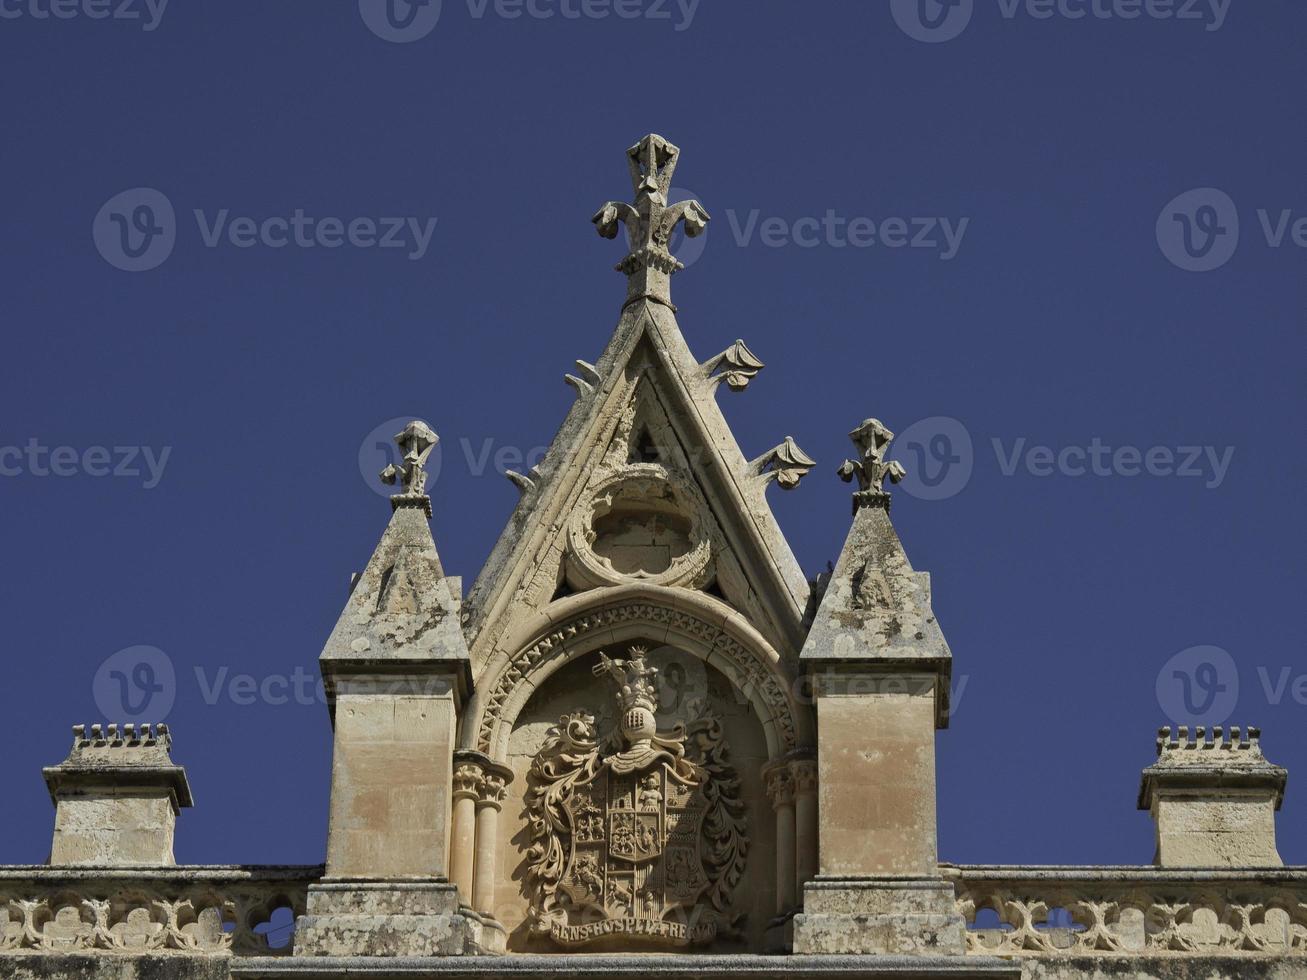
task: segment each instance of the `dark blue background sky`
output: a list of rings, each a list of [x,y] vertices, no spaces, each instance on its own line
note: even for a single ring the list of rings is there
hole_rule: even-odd
[[[509,515],[517,490],[479,456],[546,445],[573,398],[561,374],[602,351],[621,306],[620,246],[598,239],[587,219],[605,199],[630,195],[622,151],[648,130],[683,147],[678,180],[715,216],[702,257],[673,284],[687,341],[705,359],[741,336],[769,365],[751,388],[724,405],[747,457],[791,434],[821,464],[797,490],[770,499],[803,567],[812,574],[837,555],[849,522],[847,488],[834,477],[853,424],[873,413],[901,432],[921,418],[956,418],[972,442],[970,481],[943,500],[898,490],[893,515],[915,566],[932,571],[936,609],[956,657],[958,712],[939,740],[941,857],[958,862],[1148,862],[1151,824],[1133,805],[1156,728],[1180,702],[1167,661],[1196,644],[1224,648],[1237,664],[1180,662],[1231,722],[1262,724],[1268,755],[1293,771],[1279,838],[1286,861],[1307,863],[1307,707],[1276,686],[1307,671],[1300,625],[1304,579],[1303,328],[1307,252],[1268,245],[1256,213],[1307,215],[1302,57],[1307,8],[1296,0],[1237,2],[1224,21],[1006,16],[997,0],[977,0],[969,26],[946,43],[922,43],[898,27],[887,3],[703,0],[690,19],[673,2],[668,19],[477,17],[464,0],[446,0],[434,31],[410,43],[389,43],[367,28],[356,2],[173,1],[151,31],[141,21],[34,18],[29,0],[6,0],[0,42],[4,382],[0,402],[1,464],[4,595],[3,862],[43,861],[53,818],[39,769],[64,757],[71,723],[102,720],[94,680],[106,657],[140,644],[164,651],[178,678],[170,721],[199,804],[179,821],[178,859],[185,862],[316,862],[324,856],[331,732],[321,704],[245,704],[220,682],[314,671],[315,659],[390,510],[359,472],[372,430],[399,416],[422,415],[443,435],[433,525],[446,568],[471,582]],[[192,211],[207,216],[439,219],[428,252],[414,262],[404,249],[205,246]],[[771,246],[735,232],[757,218],[969,218],[952,260],[929,248]],[[1096,437],[1106,446],[1235,448],[1224,476],[1033,475],[1022,461],[1010,476],[995,449],[1088,447]],[[140,186],[166,194],[178,215],[175,250],[157,269],[122,272],[97,251],[91,224],[111,197]],[[1209,186],[1230,195],[1241,223],[1238,251],[1214,272],[1183,272],[1160,249],[1154,226],[1177,195]],[[96,446],[172,447],[161,477],[97,476]],[[25,456],[28,443],[76,450],[67,476],[41,476]]]

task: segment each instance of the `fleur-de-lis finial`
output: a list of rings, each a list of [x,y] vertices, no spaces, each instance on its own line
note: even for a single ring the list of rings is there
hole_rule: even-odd
[[[380,478],[387,485],[401,484],[403,490],[391,497],[392,510],[407,506],[422,507],[429,518],[432,513],[430,497],[424,492],[428,475],[424,468],[429,455],[440,439],[422,420],[410,421],[394,438],[403,455],[402,465],[391,464],[381,471]]]
[[[865,420],[848,435],[861,452],[859,460],[846,460],[837,471],[843,482],[851,482],[856,476],[860,488],[853,496],[854,514],[862,506],[879,505],[889,509],[890,494],[883,486],[886,479],[896,484],[905,477],[906,471],[899,462],[884,459],[895,434],[876,418],[870,418]]]
[[[668,245],[678,223],[684,221],[686,234],[693,238],[704,231],[710,216],[698,201],[692,200],[669,205],[668,197],[680,150],[660,136],[651,133],[627,151],[636,204],[608,201],[595,215],[592,220],[601,236],[610,239],[617,237],[619,223],[626,227],[630,252],[615,268],[628,276],[627,305],[639,299],[650,299],[675,309],[670,300],[670,276],[685,266],[670,253]]]

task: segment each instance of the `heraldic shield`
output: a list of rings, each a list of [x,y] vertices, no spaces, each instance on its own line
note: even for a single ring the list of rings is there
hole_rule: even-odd
[[[595,672],[617,678],[622,711],[617,729],[601,742],[595,733],[593,716],[580,711],[559,720],[533,761],[527,800],[533,836],[528,877],[535,931],[571,947],[618,935],[676,947],[709,942],[736,924],[730,913],[729,896],[743,873],[747,844],[738,778],[725,759],[726,749],[718,722],[703,717],[664,736],[655,730],[655,669],[647,666],[643,648],[631,648],[632,660],[612,660],[602,654]]]

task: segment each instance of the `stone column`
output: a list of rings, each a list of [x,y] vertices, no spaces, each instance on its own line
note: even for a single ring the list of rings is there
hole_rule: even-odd
[[[798,901],[802,903],[805,884],[816,876],[818,868],[818,768],[815,758],[797,757],[790,762],[790,770],[795,789],[796,847],[796,893]]]
[[[454,756],[452,829],[450,847],[451,878],[459,890],[461,904],[471,907],[473,903],[473,882],[476,842],[476,802],[482,791],[483,779],[480,753],[459,750]]]
[[[764,771],[768,795],[775,812],[776,822],[775,847],[777,916],[790,914],[797,904],[796,877],[795,810],[795,784],[787,762],[783,760],[773,764]]]
[[[498,818],[508,783],[514,778],[511,770],[487,760],[483,773],[480,796],[476,799],[476,848],[472,906],[483,916],[494,920],[498,843]]]

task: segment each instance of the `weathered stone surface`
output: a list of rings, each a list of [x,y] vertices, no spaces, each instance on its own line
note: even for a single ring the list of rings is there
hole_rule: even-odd
[[[571,955],[567,957],[531,955],[469,959],[379,959],[259,961],[235,961],[232,974],[249,980],[275,980],[281,978],[364,976],[376,978],[441,978],[445,980],[470,980],[488,977],[533,977],[561,980],[565,978],[659,977],[668,980],[750,980],[798,977],[838,977],[850,979],[893,977],[902,980],[981,980],[985,978],[1021,978],[1021,965],[992,958],[865,956],[652,955],[631,954],[623,955]]]
[[[334,673],[360,663],[424,668],[438,661],[452,664],[455,670],[468,661],[467,646],[459,625],[461,597],[457,579],[445,578],[424,511],[419,507],[396,507],[384,535],[362,574],[355,581],[345,607],[319,658],[329,684]]]
[[[42,770],[56,811],[50,863],[58,865],[173,865],[173,848],[176,816],[180,808],[193,805],[185,770],[170,759],[171,736],[166,725],[75,726],[73,747],[64,763]]]
[[[446,882],[380,881],[374,882],[324,881],[310,887],[307,913],[296,923],[295,954],[300,957],[372,956],[379,957],[468,955],[480,952],[480,922],[460,912],[457,889]]]
[[[832,879],[820,877],[806,884],[804,910],[794,918],[794,950],[796,954],[829,954],[872,953],[880,955],[959,956],[966,950],[965,922],[957,910],[953,884],[937,878]]]
[[[946,679],[951,669],[951,653],[933,612],[928,573],[914,571],[883,504],[859,507],[802,649],[801,658],[813,672],[844,663],[864,664],[870,661],[918,670],[933,669]],[[941,724],[947,721],[947,684],[942,685]]]
[[[1155,863],[1164,867],[1278,867],[1283,863],[1276,847],[1275,814],[1282,804],[1287,777],[1285,770],[1268,762],[1262,752],[1258,729],[1216,728],[1212,731],[1163,728],[1157,741],[1158,761],[1143,772],[1138,806],[1151,812],[1155,822],[1157,845]]]

